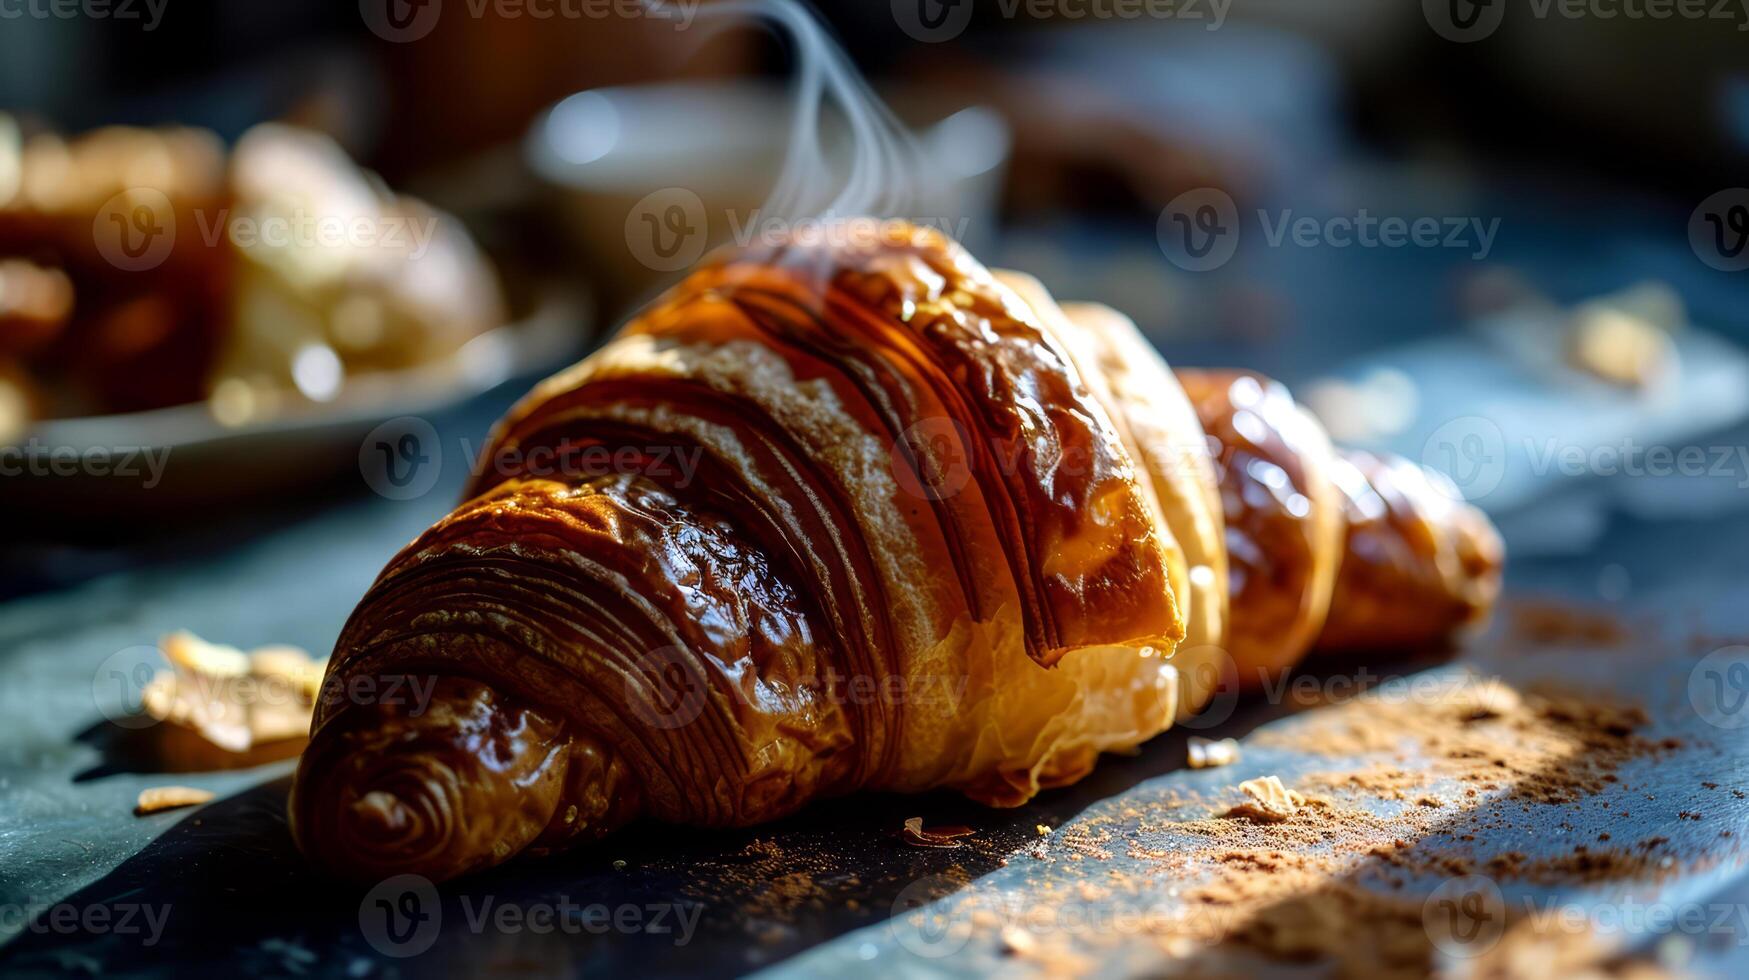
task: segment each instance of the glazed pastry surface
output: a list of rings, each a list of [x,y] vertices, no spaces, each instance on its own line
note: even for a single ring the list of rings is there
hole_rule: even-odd
[[[1127,319],[1103,306],[1058,306],[1034,279],[988,271],[939,233],[888,223],[850,241],[802,242],[712,259],[628,324],[603,350],[539,386],[498,425],[466,502],[392,560],[343,630],[329,669],[330,692],[357,678],[427,678],[428,705],[324,697],[293,789],[292,824],[303,851],[333,871],[361,878],[408,871],[442,879],[599,836],[637,818],[708,827],[766,822],[829,794],[952,787],[997,806],[1085,776],[1101,752],[1138,745],[1205,701],[1223,678],[1286,670],[1329,624],[1333,639],[1437,640],[1484,614],[1498,582],[1499,550],[1485,519],[1465,505],[1397,491],[1394,464],[1338,461],[1318,427],[1268,380],[1237,374],[1174,375]],[[1354,503],[1362,485],[1391,507]],[[1368,556],[1343,574],[1345,547]],[[1329,608],[1352,595],[1352,615]]]

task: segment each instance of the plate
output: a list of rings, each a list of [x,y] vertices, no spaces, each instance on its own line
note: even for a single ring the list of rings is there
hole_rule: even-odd
[[[71,518],[96,523],[189,513],[264,497],[288,496],[352,469],[359,470],[365,436],[388,421],[408,418],[426,422],[494,391],[550,373],[582,352],[593,318],[592,303],[577,291],[553,289],[540,298],[528,316],[475,337],[449,358],[407,370],[357,375],[332,402],[301,402],[261,421],[240,426],[221,425],[205,401],[143,412],[42,421],[16,444],[0,448],[0,506],[35,520],[58,521]]]

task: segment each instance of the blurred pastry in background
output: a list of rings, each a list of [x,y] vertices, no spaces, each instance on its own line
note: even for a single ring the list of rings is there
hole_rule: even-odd
[[[1677,354],[1672,332],[1681,328],[1687,318],[1679,299],[1667,285],[1655,282],[1639,284],[1626,290],[1582,303],[1572,311],[1567,330],[1567,355],[1570,365],[1612,384],[1631,389],[1645,389],[1673,372]]]
[[[1683,371],[1676,341],[1687,327],[1688,314],[1681,298],[1667,282],[1649,279],[1568,307],[1546,295],[1515,269],[1491,268],[1472,278],[1461,295],[1464,308],[1473,318],[1472,327],[1521,366],[1537,372],[1554,384],[1578,377],[1604,382],[1631,396],[1676,385]]]
[[[241,326],[223,337],[212,381],[215,413],[221,422],[237,425],[268,412],[281,397],[300,397],[319,402],[334,399],[349,374],[405,369],[438,362],[456,353],[465,343],[505,321],[496,277],[460,224],[417,200],[396,196],[357,168],[337,145],[317,134],[281,125],[263,125],[242,137],[233,154],[230,179],[234,199],[231,244],[237,256],[230,321]],[[344,228],[329,218],[343,216]]]
[[[196,235],[197,216],[221,213],[225,205],[224,150],[216,135],[184,127],[153,130],[109,127],[70,140],[48,131],[24,137],[10,120],[0,126],[0,181],[0,260],[11,259],[8,285],[41,279],[19,262],[70,283],[73,297],[47,344],[21,353],[25,367],[47,395],[46,413],[54,417],[149,409],[201,398],[226,280],[226,258]]]
[[[43,267],[22,259],[0,259],[0,353],[10,357],[22,356],[40,350],[56,337],[71,318],[74,292],[70,279],[60,269]]]
[[[48,131],[24,135],[16,122],[0,114],[0,439],[16,439],[32,420],[147,410],[213,398],[214,415],[225,424],[244,424],[296,403],[336,399],[349,375],[429,365],[504,321],[496,278],[459,223],[413,200],[396,196],[360,169],[325,136],[281,125],[263,125],[246,133],[232,153],[209,131],[184,128],[105,128],[70,139]]]
[[[28,375],[16,360],[0,356],[0,444],[16,442],[25,432],[31,419],[42,415],[41,396]]]

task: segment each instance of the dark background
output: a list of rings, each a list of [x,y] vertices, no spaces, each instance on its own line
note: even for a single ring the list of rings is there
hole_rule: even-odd
[[[1434,0],[1233,0],[1218,31],[1209,29],[1212,3],[1199,0],[1180,18],[1029,17],[1032,6],[975,0],[967,29],[947,43],[918,43],[901,28],[894,3],[823,3],[816,8],[878,92],[923,90],[948,103],[988,105],[1004,115],[1015,137],[994,229],[979,227],[979,258],[1033,272],[1064,299],[1101,299],[1131,314],[1175,364],[1245,364],[1297,385],[1417,339],[1460,334],[1473,315],[1475,283],[1499,271],[1562,305],[1649,281],[1674,289],[1693,324],[1740,342],[1749,341],[1749,295],[1743,273],[1721,272],[1699,261],[1685,237],[1700,201],[1749,179],[1749,12],[1707,5],[1730,19],[1536,16],[1514,3],[1492,35],[1456,44],[1432,28]],[[682,78],[785,80],[794,68],[793,48],[767,25],[722,31],[701,45],[649,19],[503,16],[451,0],[432,32],[414,43],[390,43],[370,31],[354,2],[167,0],[160,23],[145,31],[147,8],[136,0],[132,18],[0,18],[0,109],[69,133],[108,123],[206,125],[230,140],[261,120],[288,119],[328,132],[388,181],[462,215],[511,279],[533,270],[597,292],[602,308],[577,331],[582,344],[612,326],[644,289],[626,287],[614,267],[573,249],[565,222],[518,160],[521,141],[544,108],[580,89]],[[1211,273],[1184,273],[1163,257],[1154,232],[1162,208],[1179,194],[1206,186],[1228,191],[1241,207],[1314,214],[1456,215],[1500,222],[1497,242],[1483,261],[1446,249],[1240,247],[1237,260]],[[151,555],[186,549],[217,526],[220,547],[241,527],[283,523],[282,502],[258,497],[178,523],[173,539],[113,552],[148,528],[43,523],[18,533],[63,550],[12,555],[0,589],[28,592]],[[304,511],[363,489],[346,475],[327,493],[301,488],[290,506]],[[469,410],[464,430],[476,435],[516,390]]]
[[[442,160],[442,153],[516,135],[542,105],[580,88],[672,77],[675,59],[645,56],[660,49],[664,28],[581,19],[526,26],[530,19],[456,18],[425,40],[446,54],[428,59],[407,58],[365,29],[355,3],[282,0],[167,0],[160,23],[148,32],[139,20],[23,17],[0,20],[0,95],[6,108],[36,113],[71,131],[113,122],[148,124],[173,121],[209,126],[228,136],[337,88],[359,97],[347,109],[382,129],[356,138],[365,158],[395,177]],[[1749,50],[1740,31],[1749,14],[1731,7],[1732,20],[1615,20],[1508,17],[1491,37],[1471,44],[1450,44],[1428,28],[1414,2],[1358,0],[1234,0],[1222,30],[1280,32],[1314,44],[1341,79],[1340,108],[1358,138],[1385,153],[1406,153],[1433,141],[1467,159],[1554,167],[1574,177],[1603,178],[1689,196],[1741,179],[1749,153]],[[1038,35],[1086,30],[1093,20],[1031,19],[1023,3],[1012,20],[995,1],[978,5],[966,32],[945,45],[920,45],[900,30],[886,3],[816,3],[858,65],[880,80],[974,64],[997,65]],[[1179,42],[1207,33],[1199,23],[1139,20],[1125,23],[1126,32]],[[766,44],[720,65],[728,71],[786,71],[780,45]],[[489,78],[459,77],[467,59],[502,59]],[[442,111],[442,131],[410,136],[411,122]],[[474,98],[431,105],[435,92],[472,90]]]
[[[1503,220],[1491,262],[1523,273],[1562,303],[1652,278],[1673,283],[1696,321],[1741,337],[1749,331],[1732,275],[1705,268],[1679,247],[1691,212],[1708,194],[1743,183],[1749,144],[1749,12],[1707,5],[1730,19],[1535,16],[1514,4],[1495,32],[1470,44],[1445,40],[1415,0],[1233,0],[1219,31],[1207,19],[1030,17],[1031,5],[973,2],[969,27],[948,43],[920,44],[899,28],[893,4],[832,2],[815,7],[877,89],[918,88],[1002,111],[1017,137],[990,262],[1015,261],[1074,299],[1101,287],[1085,265],[1109,261],[1151,230],[1161,207],[1183,190],[1213,185],[1241,202],[1307,211],[1358,205],[1396,214],[1445,209]],[[263,119],[288,118],[328,131],[389,181],[461,210],[432,180],[515,146],[545,107],[580,89],[687,77],[784,79],[793,68],[789,46],[767,29],[727,30],[696,51],[664,23],[610,18],[473,15],[460,0],[416,43],[392,44],[369,32],[355,3],[166,1],[161,20],[18,18],[0,20],[0,107],[70,132],[108,123],[198,123],[231,138]],[[1455,329],[1466,315],[1458,298],[1478,266],[1440,255],[1351,251],[1340,254],[1257,256],[1211,275],[1184,277],[1153,253],[1136,272],[1166,282],[1170,298],[1098,296],[1127,309],[1150,331],[1171,331],[1176,359],[1246,361],[1298,381],[1385,342]],[[1040,239],[1081,241],[1080,259],[1038,255],[1026,247]],[[533,214],[515,232],[532,235],[553,216]],[[581,260],[566,267],[584,280],[600,273]],[[1210,18],[1209,0],[1184,9]]]

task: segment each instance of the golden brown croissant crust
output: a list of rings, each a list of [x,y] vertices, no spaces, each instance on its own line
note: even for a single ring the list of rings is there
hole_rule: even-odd
[[[887,443],[899,481],[932,512],[911,518],[943,545],[975,617],[1018,597],[1030,656],[1048,665],[1069,648],[1154,637],[1170,644],[1183,629],[1164,587],[1161,551],[1132,467],[1103,408],[1091,399],[1058,343],[965,253],[938,236],[919,232],[870,248],[786,249],[703,268],[624,330],[623,338],[644,340],[654,360],[758,349],[792,385],[818,385],[864,431]],[[770,380],[717,365],[678,370],[654,362],[640,369],[619,363],[559,376],[512,412],[496,433],[495,449],[527,455],[560,443],[673,446],[701,424],[733,428],[746,438],[741,448],[759,457],[752,474],[769,485],[719,488],[719,502],[738,517],[770,514],[774,487],[786,502],[815,498],[819,507],[795,515],[824,525],[770,529],[791,544],[817,545],[834,530],[855,525],[833,493],[851,474],[823,472],[820,447],[787,427],[757,387]],[[1011,575],[990,575],[975,564],[992,533]],[[810,582],[837,609],[855,585],[822,577]],[[483,489],[512,475],[493,471],[474,488]],[[686,424],[663,424],[656,416],[688,415]]]
[[[1443,635],[1484,613],[1498,582],[1498,546],[1484,518],[1464,506],[1394,493],[1389,465],[1339,467],[1320,430],[1269,382],[1246,375],[1185,374],[1184,391],[1128,321],[1103,307],[1059,308],[1035,281],[991,274],[943,236],[890,223],[853,242],[804,242],[716,259],[692,274],[595,355],[541,385],[499,424],[468,501],[393,559],[346,625],[329,668],[330,692],[357,678],[426,677],[427,704],[324,697],[293,791],[292,823],[302,849],[329,868],[358,877],[412,871],[439,879],[599,835],[639,816],[698,826],[768,821],[827,794],[949,786],[1004,806],[1086,774],[1101,751],[1137,745],[1207,698],[1213,687],[1190,668],[1230,655],[1240,673],[1286,669],[1315,641],[1327,615],[1345,640],[1374,628],[1415,641]],[[1354,473],[1392,507],[1350,523],[1344,494]],[[1344,537],[1373,557],[1342,575]],[[1332,594],[1354,596],[1355,614],[1329,611]],[[1426,616],[1391,606],[1399,593]]]

